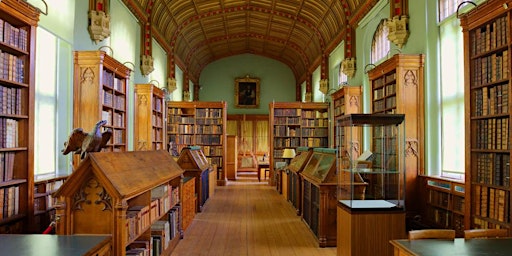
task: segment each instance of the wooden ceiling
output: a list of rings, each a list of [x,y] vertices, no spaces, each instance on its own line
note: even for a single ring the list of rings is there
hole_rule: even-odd
[[[284,63],[294,72],[297,82],[304,81],[305,77],[320,65],[322,56],[327,56],[344,38],[347,23],[353,27],[379,0],[216,0],[122,0],[142,24],[150,21],[153,35],[168,53],[173,54],[177,64],[188,71],[191,80],[197,82],[202,69],[210,63],[225,57],[248,53],[264,56]]]

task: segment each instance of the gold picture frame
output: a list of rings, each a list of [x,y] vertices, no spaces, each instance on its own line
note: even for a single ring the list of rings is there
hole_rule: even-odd
[[[252,78],[247,76],[243,78],[239,78],[235,79],[235,106],[238,108],[259,108],[260,100],[260,78]]]

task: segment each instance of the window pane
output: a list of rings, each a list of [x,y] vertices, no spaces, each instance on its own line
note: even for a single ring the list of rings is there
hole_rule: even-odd
[[[390,44],[387,38],[388,34],[388,30],[384,24],[386,20],[382,20],[378,26],[373,38],[372,42],[371,51],[371,63],[375,63],[386,56],[390,49]]]

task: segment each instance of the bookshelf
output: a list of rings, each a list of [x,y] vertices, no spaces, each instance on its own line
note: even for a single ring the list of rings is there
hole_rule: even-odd
[[[425,223],[430,227],[445,229],[455,229],[457,237],[464,237],[464,229],[465,193],[465,186],[464,182],[445,178],[421,176],[422,188],[426,188],[425,197],[426,206],[425,215]]]
[[[135,84],[135,106],[134,115],[135,119],[134,132],[134,141],[136,150],[165,150],[166,148],[164,137],[165,135],[164,125],[165,119],[165,92],[161,89],[151,84]]]
[[[39,12],[26,2],[11,0],[2,0],[0,4],[0,167],[0,206],[0,233],[23,233],[29,228],[24,224],[29,224],[29,217],[33,215],[34,181],[34,112],[35,82],[34,78],[36,27],[39,20]]]
[[[483,228],[498,228],[511,229],[510,195],[511,191],[510,180],[510,114],[510,61],[509,54],[511,45],[510,36],[510,21],[511,13],[509,8],[503,8],[511,2],[502,0],[492,0],[481,4],[476,8],[460,17],[464,40],[464,54],[465,74],[465,170],[465,225],[466,229]]]
[[[49,226],[51,222],[55,220],[55,207],[56,199],[51,195],[60,188],[67,178],[67,176],[56,176],[53,174],[49,175],[35,175],[34,192],[34,222],[32,226],[32,232],[41,233]]]
[[[58,235],[93,234],[112,235],[112,255],[125,256],[129,250],[143,250],[149,256],[155,251],[161,253],[155,255],[170,255],[182,236],[180,199],[182,188],[182,179],[183,171],[166,151],[161,151],[97,152],[91,153],[81,162],[76,171],[71,174],[66,181],[53,195],[58,198],[56,207],[59,218],[56,223],[56,231]]]
[[[216,165],[220,174],[219,181],[224,181],[226,177],[224,169],[226,150],[226,137],[227,103],[223,101],[219,102],[204,102],[197,101],[193,102],[167,102],[167,137],[166,142],[175,144],[179,153],[184,148],[190,146],[200,146],[210,165]]]
[[[269,104],[269,133],[271,138],[270,143],[270,167],[272,172],[277,169],[276,163],[289,161],[282,157],[285,148],[310,147],[328,147],[329,123],[329,107],[328,103],[314,103],[292,102],[273,102]]]
[[[127,120],[128,116],[127,112],[128,106],[127,91],[129,80],[131,70],[115,59],[107,54],[103,51],[74,51],[74,94],[73,98],[74,106],[74,117],[73,124],[74,128],[81,128],[87,132],[91,131],[99,120],[107,120],[106,128],[111,128],[113,132],[112,136],[107,145],[103,150],[117,152],[127,150]],[[74,167],[76,168],[80,160],[80,156],[74,156]]]
[[[419,183],[417,178],[418,174],[423,174],[424,170],[424,92],[424,54],[395,54],[387,60],[383,62],[368,72],[368,77],[370,82],[371,112],[374,114],[405,114],[405,148],[406,194],[405,198],[416,198]],[[407,217],[415,216],[418,212],[420,207],[419,200],[407,200],[406,205]]]

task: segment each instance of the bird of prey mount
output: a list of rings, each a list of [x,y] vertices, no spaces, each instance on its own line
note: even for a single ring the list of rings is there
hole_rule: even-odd
[[[105,147],[107,143],[110,139],[112,135],[112,130],[113,129],[109,128],[102,132],[101,126],[102,128],[107,122],[106,120],[98,121],[92,131],[88,133],[84,132],[82,128],[75,128],[70,135],[67,140],[64,144],[64,148],[61,152],[65,155],[73,151],[76,154],[80,154],[81,159],[84,159],[88,152],[98,152]]]

